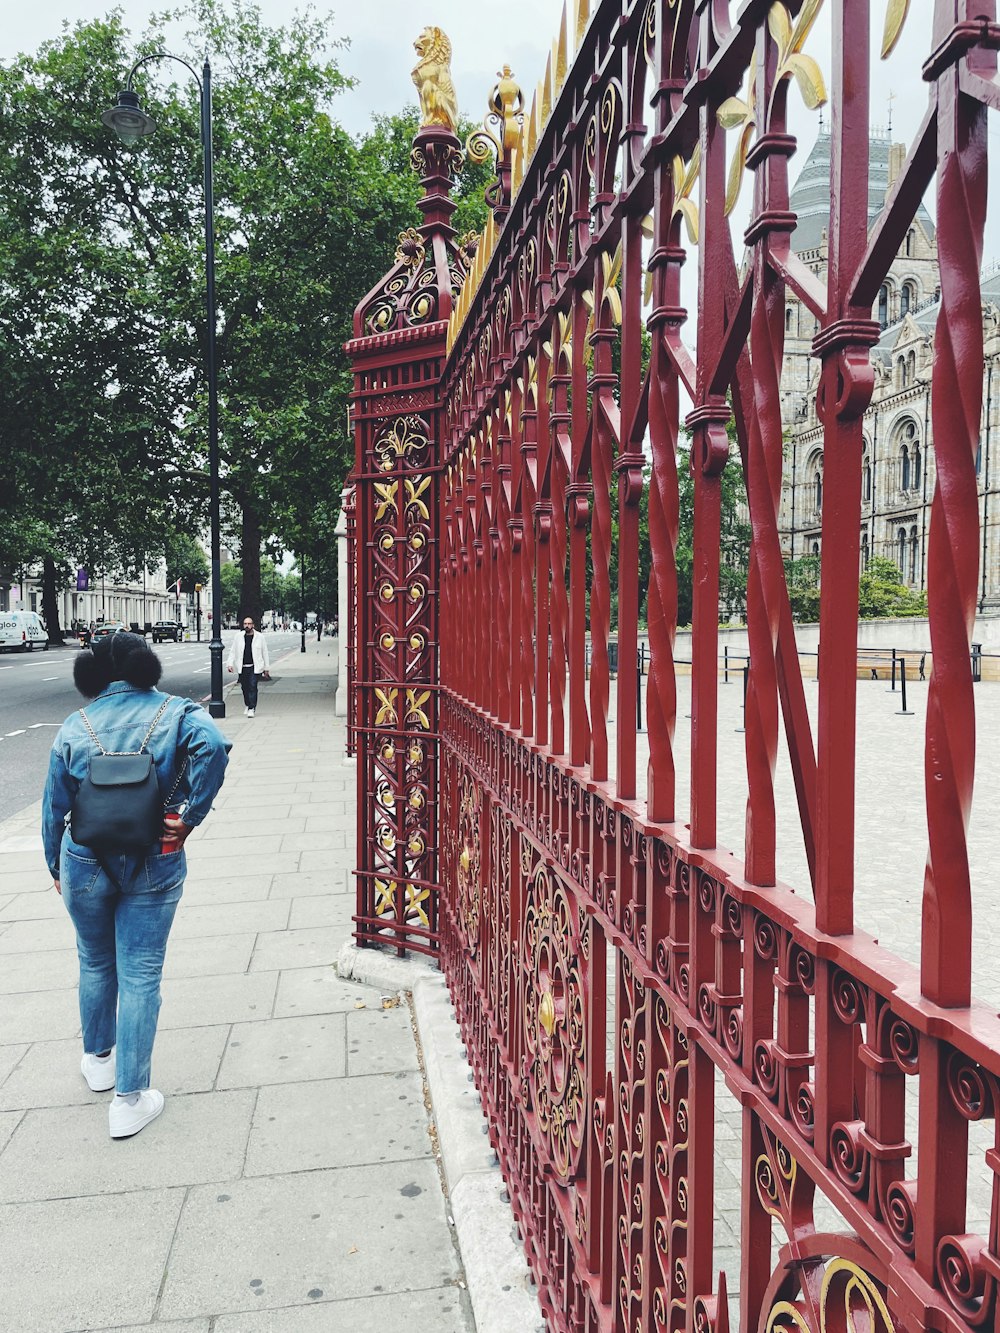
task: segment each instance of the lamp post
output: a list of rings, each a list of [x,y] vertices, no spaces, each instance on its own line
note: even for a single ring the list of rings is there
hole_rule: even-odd
[[[206,292],[206,372],[209,400],[209,453],[211,552],[212,636],[210,642],[211,679],[210,716],[221,719],[226,713],[223,691],[221,620],[221,538],[216,337],[214,212],[212,149],[211,68],[206,57],[200,79],[194,68],[181,57],[162,52],[143,57],[134,64],[114,106],[102,114],[102,122],[117,133],[124,143],[130,145],[157,129],[155,121],[143,112],[133,82],[137,69],[152,61],[171,60],[185,66],[199,88],[204,187]]]
[[[305,630],[306,611],[305,606],[304,571],[304,554],[300,554],[300,581],[301,615],[300,623],[301,633],[301,653],[306,653]]]

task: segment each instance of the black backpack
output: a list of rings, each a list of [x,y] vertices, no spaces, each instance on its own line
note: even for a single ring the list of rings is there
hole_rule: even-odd
[[[73,841],[93,850],[109,875],[102,857],[111,854],[144,854],[162,837],[164,808],[152,756],[145,748],[170,701],[169,696],[158,710],[137,752],[106,752],[84,710],[79,710],[89,733],[101,753],[91,758],[88,775],[83,779],[73,804],[70,826]]]

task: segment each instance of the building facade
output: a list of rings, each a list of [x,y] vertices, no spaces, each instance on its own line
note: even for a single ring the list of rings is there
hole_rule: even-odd
[[[926,589],[926,550],[935,478],[930,385],[935,330],[939,307],[936,235],[931,217],[922,205],[881,288],[873,313],[883,331],[873,354],[876,387],[865,415],[860,540],[862,567],[876,554],[894,560],[909,588]],[[783,550],[790,559],[822,555],[823,432],[815,407],[820,363],[810,353],[817,324],[813,314],[790,292],[785,311],[785,350],[781,389],[786,442],[780,522]],[[1000,268],[984,273],[982,288],[984,334],[983,407],[977,467],[983,536],[981,555],[979,611],[1000,610],[1000,498],[994,480],[1000,470]],[[791,243],[802,260],[822,279],[826,277],[827,239],[824,222],[829,215],[830,136],[822,131],[792,191],[791,205],[799,220]],[[905,158],[905,147],[877,129],[872,134],[868,224],[874,223]]]

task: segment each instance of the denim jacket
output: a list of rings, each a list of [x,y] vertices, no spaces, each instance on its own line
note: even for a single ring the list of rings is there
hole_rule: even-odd
[[[170,699],[146,747],[153,760],[166,811],[182,812],[183,823],[195,827],[204,820],[223,781],[231,743],[224,737],[206,711],[189,699],[167,696],[162,691],[141,689],[117,680],[84,706],[89,720],[106,752],[137,752],[156,713],[165,700]],[[42,834],[47,867],[55,880],[59,878],[60,854],[64,838],[74,848],[66,821],[81,783],[88,773],[91,757],[98,752],[78,711],[68,717],[55,737],[43,799]],[[158,843],[151,854],[159,854]]]

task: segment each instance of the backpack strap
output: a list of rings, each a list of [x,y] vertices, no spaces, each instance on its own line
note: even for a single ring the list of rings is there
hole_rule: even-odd
[[[133,752],[109,752],[104,749],[83,707],[78,710],[91,737],[102,755],[112,754],[117,755],[135,755],[143,753],[159,721],[170,702],[172,697],[168,695],[156,713],[145,736],[142,741],[138,750]]]

